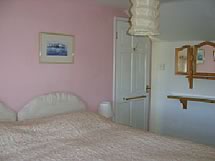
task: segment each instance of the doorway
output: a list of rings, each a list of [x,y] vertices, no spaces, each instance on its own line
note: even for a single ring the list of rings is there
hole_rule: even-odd
[[[128,35],[127,30],[128,32],[129,24],[128,19],[124,18],[120,18],[116,17],[114,21],[114,60],[113,88],[113,107],[114,115],[113,120],[117,123],[124,124],[130,126],[147,130],[149,129],[149,122],[150,100],[150,85],[151,48],[151,42],[148,37],[134,36]]]

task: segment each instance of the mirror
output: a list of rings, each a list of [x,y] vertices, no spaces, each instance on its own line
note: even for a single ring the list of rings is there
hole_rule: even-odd
[[[176,48],[175,51],[175,74],[184,75],[186,75],[186,78],[188,78],[189,84],[189,88],[192,89],[193,87],[193,79],[200,79],[215,80],[215,42],[212,42],[206,41],[196,45],[192,46],[188,45],[183,46],[180,48]]]
[[[188,75],[188,73],[189,69],[188,71],[189,66],[190,54],[189,54],[191,50],[191,46],[187,45],[185,46],[180,47],[182,48],[176,48],[175,51],[175,74],[182,75]]]
[[[194,46],[194,68],[193,72],[194,75],[203,76],[215,76],[215,43],[206,41]]]

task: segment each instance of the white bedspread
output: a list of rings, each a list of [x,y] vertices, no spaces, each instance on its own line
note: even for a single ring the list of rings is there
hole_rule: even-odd
[[[66,161],[64,160],[71,161],[215,161],[215,149],[207,146],[195,144],[187,141],[178,140],[159,136],[146,132],[115,124],[110,121],[106,120],[94,113],[82,112],[84,113],[73,113],[55,116],[38,120],[30,120],[17,123],[0,123],[0,161]]]

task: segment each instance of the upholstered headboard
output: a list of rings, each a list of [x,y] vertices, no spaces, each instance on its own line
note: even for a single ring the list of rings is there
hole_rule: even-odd
[[[4,104],[0,102],[0,121],[16,121],[16,112],[12,110]]]
[[[56,93],[52,93],[45,95],[39,96],[30,101],[27,105],[25,105],[23,109],[19,112],[18,113],[18,121],[23,120],[29,119],[38,118],[49,116],[62,113],[73,112],[84,111],[86,110],[86,106],[84,102],[78,97],[70,93],[58,92],[54,92]]]

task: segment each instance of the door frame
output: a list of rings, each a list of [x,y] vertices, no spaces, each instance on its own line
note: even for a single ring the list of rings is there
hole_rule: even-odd
[[[116,103],[116,98],[115,100],[116,96],[116,46],[117,26],[116,27],[117,21],[124,21],[128,22],[129,19],[128,18],[120,17],[116,17],[115,15],[113,25],[113,81],[112,96],[113,104],[112,102],[113,114],[112,120],[115,121],[115,117]],[[149,74],[149,84],[152,89],[151,84],[151,73],[152,67],[151,69],[152,61],[152,42],[150,38],[150,62],[149,67],[150,65]],[[151,105],[151,91],[149,94],[149,100],[148,105],[149,103],[148,107],[149,105],[148,113],[148,117],[147,121],[148,121],[147,129],[149,132],[150,128],[150,121],[149,123],[150,119]]]

